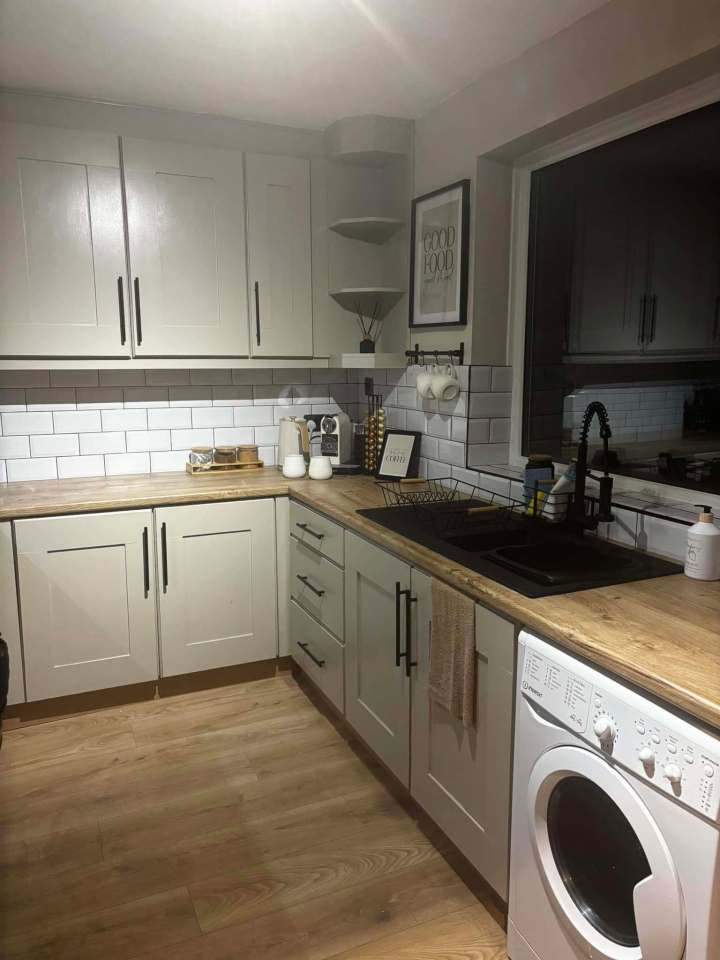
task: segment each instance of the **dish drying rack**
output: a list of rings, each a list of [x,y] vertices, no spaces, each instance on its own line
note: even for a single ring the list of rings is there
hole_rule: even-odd
[[[571,508],[572,493],[553,494],[550,499],[537,483],[529,502],[451,478],[376,481],[388,507],[402,507],[414,510],[423,521],[430,524],[438,536],[471,532],[476,526],[482,526],[484,530],[506,528],[522,524],[528,518],[557,521],[566,517]]]

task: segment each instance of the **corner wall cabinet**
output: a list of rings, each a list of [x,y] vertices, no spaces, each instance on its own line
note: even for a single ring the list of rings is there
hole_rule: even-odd
[[[122,138],[123,162],[127,201],[129,259],[132,281],[133,335],[136,356],[219,356],[248,355],[243,176],[241,152],[157,141]]]
[[[86,357],[90,356],[126,358],[131,355],[129,309],[118,138],[112,135],[4,122],[0,126],[0,300],[0,351],[6,356]]]
[[[161,670],[164,677],[277,657],[277,594],[275,538],[268,533],[275,527],[274,503],[272,499],[160,508],[156,511]]]
[[[119,512],[23,520],[15,523],[17,550],[18,574],[28,701],[32,701],[157,679],[158,674],[155,589],[151,558],[153,521],[152,510]]]
[[[25,702],[24,675],[18,612],[14,555],[12,539],[12,524],[4,521],[0,526],[0,634],[7,644],[9,667],[8,705]]]
[[[310,198],[310,166],[307,158],[277,157],[246,154],[249,300],[251,307],[251,353],[258,357],[313,357],[313,351]]]

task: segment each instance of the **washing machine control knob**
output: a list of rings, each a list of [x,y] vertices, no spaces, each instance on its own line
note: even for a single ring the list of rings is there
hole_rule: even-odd
[[[596,736],[603,746],[607,746],[612,744],[614,740],[616,732],[615,724],[611,718],[604,714],[596,719],[593,730]]]
[[[651,773],[655,766],[656,757],[654,752],[651,748],[646,746],[639,751],[638,757],[648,773]]]
[[[674,763],[670,763],[664,766],[663,776],[673,785],[679,784],[682,779],[682,772],[678,765]]]

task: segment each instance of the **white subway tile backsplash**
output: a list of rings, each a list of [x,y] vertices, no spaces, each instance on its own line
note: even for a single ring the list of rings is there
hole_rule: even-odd
[[[449,439],[451,435],[452,425],[452,417],[438,414],[428,414],[425,419],[425,430],[429,435],[445,439]]]
[[[49,457],[72,456],[79,454],[79,443],[77,434],[52,434],[48,435],[35,435],[30,438],[30,456],[35,457]]]
[[[150,430],[148,431],[132,431],[127,434],[126,439],[127,449],[128,453],[158,451],[168,451],[171,449],[170,430]]]
[[[55,458],[34,458],[30,459],[6,460],[8,482],[36,481],[57,478],[57,462]]]
[[[173,450],[183,449],[186,450],[194,446],[212,446],[214,442],[214,438],[212,429],[173,429],[171,432],[171,445]]]
[[[448,440],[438,440],[438,459],[445,463],[457,466],[464,466],[465,462],[465,444]]]
[[[265,385],[261,384],[253,387],[253,398],[256,405],[286,404],[292,402],[292,391],[290,386],[274,385]]]
[[[169,403],[170,407],[208,407],[212,405],[212,388],[209,386],[174,386],[169,388]]]
[[[510,418],[505,418],[501,419],[493,418],[490,422],[490,426],[489,439],[491,443],[502,442],[508,442],[510,438]]]
[[[419,405],[418,402],[420,398],[415,387],[398,386],[396,389],[396,400],[397,406],[407,408],[414,408]]]
[[[121,387],[77,387],[76,392],[77,406],[78,410],[85,409],[119,409],[123,408],[124,402],[123,391]]]
[[[143,409],[123,409],[119,410],[105,410],[101,411],[102,431],[122,431],[143,430],[147,430],[147,411]]]
[[[233,425],[233,409],[230,407],[198,407],[191,410],[192,427],[197,428],[203,428],[228,427]]]
[[[462,417],[453,416],[452,420],[451,435],[452,440],[463,443],[463,444],[467,442],[468,420]]]
[[[190,371],[190,383],[193,385],[212,386],[219,385],[228,385],[233,382],[232,371],[228,369],[199,369]]]
[[[509,444],[505,443],[486,443],[482,444],[469,444],[468,451],[468,465],[472,467],[481,467],[496,464],[500,465],[508,462],[509,456]]]
[[[212,404],[217,407],[224,406],[228,407],[245,406],[251,406],[253,403],[253,391],[251,386],[247,385],[229,385],[227,386],[217,386],[212,388]]]
[[[28,410],[40,410],[44,411],[61,410],[70,410],[76,408],[76,396],[74,388],[38,388],[26,390],[26,400]]]
[[[491,390],[494,392],[510,392],[512,389],[512,367],[508,366],[492,367],[491,384]]]
[[[406,410],[405,412],[406,430],[417,431],[422,433],[426,433],[426,416],[421,410]]]
[[[45,434],[54,432],[53,423],[53,414],[49,412],[10,412],[0,414],[0,421],[2,425],[2,434],[6,436],[17,435],[26,435],[39,433]]]
[[[88,433],[102,430],[101,416],[100,412],[96,410],[57,412],[51,415],[54,422],[54,432],[63,433]],[[30,432],[36,433],[51,432],[40,430],[34,430]]]
[[[100,386],[116,387],[135,387],[145,385],[145,371],[139,370],[99,370],[99,382]]]
[[[169,406],[169,392],[168,387],[154,386],[140,386],[136,387],[128,387],[124,388],[124,401],[126,407],[163,408]]]
[[[510,417],[511,409],[511,393],[489,393],[481,392],[479,393],[471,393],[469,407],[470,413],[470,417],[485,418],[505,418]]]
[[[272,382],[276,384],[283,384],[287,385],[298,384],[310,384],[310,368],[280,368],[272,371]]]
[[[0,412],[23,412],[26,408],[26,393],[24,389],[18,388],[2,388],[0,391]]]
[[[179,429],[191,427],[191,410],[188,408],[172,408],[162,409],[154,408],[147,411],[148,423],[148,429],[152,430],[157,429]]]
[[[36,370],[32,371],[0,371],[0,387],[15,388],[25,388],[46,387],[50,387],[50,379],[48,371],[43,371]]]
[[[88,370],[57,370],[55,371],[50,371],[50,386],[59,388],[66,387],[90,387],[97,386],[99,382],[99,378],[98,371]]]
[[[232,370],[232,383],[240,385],[272,384],[272,369],[236,369]]]
[[[125,452],[126,449],[125,432],[113,432],[101,433],[81,433],[79,438],[80,442],[80,453],[84,455],[97,454],[116,453]]]
[[[277,445],[279,441],[279,427],[274,426],[255,427],[255,442],[266,446],[271,445]]]
[[[151,452],[150,455],[151,472],[160,472],[181,471],[185,469],[188,451],[184,450],[183,451],[161,452]]]
[[[246,427],[266,425],[270,425],[274,422],[273,413],[283,408],[268,406],[241,406],[233,408],[234,420],[234,425],[238,427]]]
[[[254,430],[250,427],[233,427],[231,428],[219,428],[214,430],[214,443],[218,446],[238,444],[250,444],[255,442],[254,437]]]
[[[329,368],[325,369],[321,368],[312,368],[310,371],[310,382],[318,384],[338,384],[342,383],[347,385],[347,371],[343,369]]]
[[[29,436],[0,436],[0,458],[5,459],[27,458],[31,456]]]
[[[191,381],[190,378],[190,371],[187,369],[164,369],[162,370],[147,370],[145,374],[145,382],[147,386],[168,386],[189,385]]]
[[[439,439],[425,435],[421,439],[421,455],[427,459],[438,460],[438,440]]]
[[[104,476],[105,471],[103,455],[60,457],[57,460],[58,477],[61,479],[67,479],[85,477]]]
[[[489,366],[472,366],[470,369],[470,392],[489,392],[492,388],[492,372],[493,368]]]
[[[259,457],[264,463],[265,467],[276,465],[277,459],[277,447],[259,447],[258,453]]]
[[[106,475],[144,474],[150,472],[150,453],[122,453],[120,454],[111,454],[105,456],[105,469]]]

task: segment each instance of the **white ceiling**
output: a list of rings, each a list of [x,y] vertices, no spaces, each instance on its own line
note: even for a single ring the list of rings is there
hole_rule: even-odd
[[[342,116],[367,113],[418,117],[490,69],[514,57],[602,5],[607,0],[0,0],[0,84],[23,89],[320,128]]]

